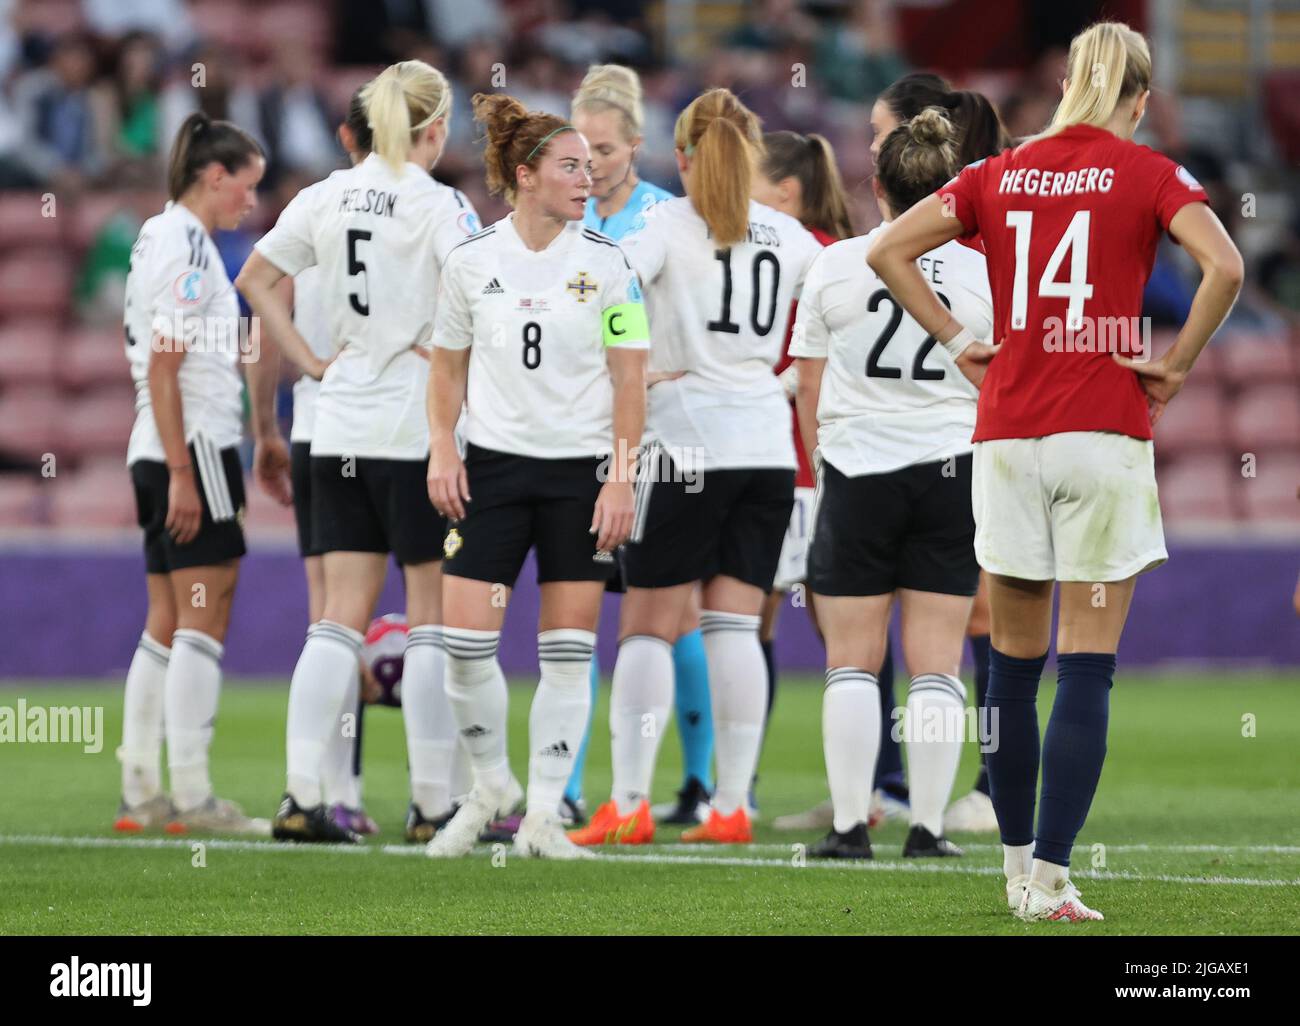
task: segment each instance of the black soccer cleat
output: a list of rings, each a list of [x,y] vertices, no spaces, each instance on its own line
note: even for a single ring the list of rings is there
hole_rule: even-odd
[[[965,855],[965,851],[941,835],[937,837],[922,825],[915,825],[910,828],[903,849],[903,857],[931,858],[958,857]]]
[[[432,819],[425,817],[422,811],[413,800],[409,805],[405,828],[405,839],[409,843],[427,844],[435,836],[437,832],[450,819],[450,814]]]
[[[272,822],[272,835],[275,840],[305,843],[360,844],[363,840],[360,835],[337,824],[330,815],[323,803],[307,809],[303,808],[286,792]]]
[[[666,815],[658,818],[659,823],[670,825],[696,826],[700,821],[697,810],[701,804],[708,804],[711,795],[698,778],[691,776],[687,780],[682,789],[677,792],[677,805]]]
[[[823,839],[807,849],[807,855],[814,858],[871,860],[873,856],[865,823],[859,823],[841,834],[832,828]]]
[[[587,809],[585,801],[581,798],[575,800],[565,795],[561,800],[559,812],[561,823],[566,829],[580,827],[586,823],[587,817]]]

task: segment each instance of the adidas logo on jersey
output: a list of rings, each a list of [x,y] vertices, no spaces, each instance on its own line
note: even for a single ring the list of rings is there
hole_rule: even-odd
[[[504,294],[505,291],[496,278],[493,278],[482,291],[482,294],[487,295]]]
[[[566,742],[561,740],[546,747],[539,751],[539,755],[543,757],[547,757],[570,758],[572,754]]]

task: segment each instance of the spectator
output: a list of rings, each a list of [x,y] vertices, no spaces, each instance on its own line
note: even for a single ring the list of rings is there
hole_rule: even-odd
[[[103,156],[98,149],[90,87],[96,71],[96,58],[89,37],[83,33],[70,33],[57,40],[48,66],[25,73],[14,86],[14,99],[27,141],[17,154],[33,177],[66,193],[75,193],[97,178],[104,166]]]
[[[159,33],[169,53],[179,54],[195,41],[195,31],[189,15],[188,5],[180,0],[82,0],[83,14],[91,30],[99,37],[115,38],[138,32]]]
[[[866,102],[911,69],[899,51],[894,15],[891,6],[883,0],[856,0],[847,23],[830,25],[822,34],[816,49],[817,76],[831,96],[842,99]]]
[[[119,42],[114,73],[92,89],[92,103],[98,135],[98,145],[106,160],[106,173],[116,185],[148,185],[155,181],[161,164],[159,139],[162,57],[161,47],[156,37],[147,32],[131,32]]]
[[[191,59],[178,67],[162,95],[160,138],[169,140],[174,139],[184,119],[195,110],[202,109],[211,119],[232,121],[253,136],[265,147],[265,140],[262,133],[257,92],[251,87],[243,59],[211,42],[191,54]]]
[[[334,133],[335,119],[332,115],[325,96],[317,83],[322,68],[319,56],[300,42],[286,40],[277,47],[271,84],[261,92],[260,119],[270,157],[266,184],[271,184],[288,173],[300,174],[311,180],[317,180],[340,166],[341,155]]]

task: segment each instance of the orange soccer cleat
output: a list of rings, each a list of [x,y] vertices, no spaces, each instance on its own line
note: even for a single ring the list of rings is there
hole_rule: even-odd
[[[580,846],[650,844],[654,837],[654,823],[648,801],[643,800],[635,811],[625,816],[620,816],[615,802],[610,800],[600,806],[594,813],[586,826],[570,831],[567,835],[572,842]]]
[[[743,806],[738,808],[729,816],[724,816],[715,809],[711,810],[708,820],[702,824],[684,831],[681,837],[682,842],[689,843],[704,842],[726,844],[747,844],[753,841],[752,829],[748,816]]]

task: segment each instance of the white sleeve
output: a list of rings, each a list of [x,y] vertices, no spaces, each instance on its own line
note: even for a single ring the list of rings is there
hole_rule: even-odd
[[[196,253],[195,247],[181,239],[178,231],[169,237],[159,233],[148,242],[149,251],[145,255],[148,286],[148,310],[154,333],[160,333],[160,329],[172,337],[177,317],[193,316],[201,312],[212,297],[210,279],[192,262]]]
[[[643,227],[623,237],[619,244],[643,284],[648,285],[660,274],[666,258],[667,246],[664,217],[655,214],[665,208],[662,203],[648,208],[643,217]]]
[[[462,275],[458,273],[462,260],[447,260],[440,278],[433,334],[433,345],[440,348],[458,350],[469,348],[473,341],[473,321],[465,288],[462,283]]]
[[[481,222],[475,208],[467,197],[457,190],[451,190],[454,197],[448,214],[442,218],[434,230],[434,252],[440,268],[445,263],[450,252],[465,239],[481,230]]]
[[[993,330],[993,310],[986,262],[980,261],[972,265],[971,273],[964,283],[975,318],[974,323],[964,323],[963,326],[969,329],[977,340],[993,344],[997,341],[991,338]]]
[[[829,331],[825,323],[823,310],[826,260],[824,248],[814,259],[807,270],[797,308],[796,320],[788,350],[789,356],[800,358],[824,358],[828,356],[829,342]]]
[[[603,344],[607,347],[634,349],[650,349],[650,337],[642,290],[637,272],[630,267],[621,250],[617,248],[609,262],[611,270],[602,289],[601,299]]]
[[[254,248],[265,258],[287,275],[295,275],[318,262],[312,232],[313,222],[311,199],[315,192],[312,188],[301,190],[284,210],[271,230],[256,243]]]

